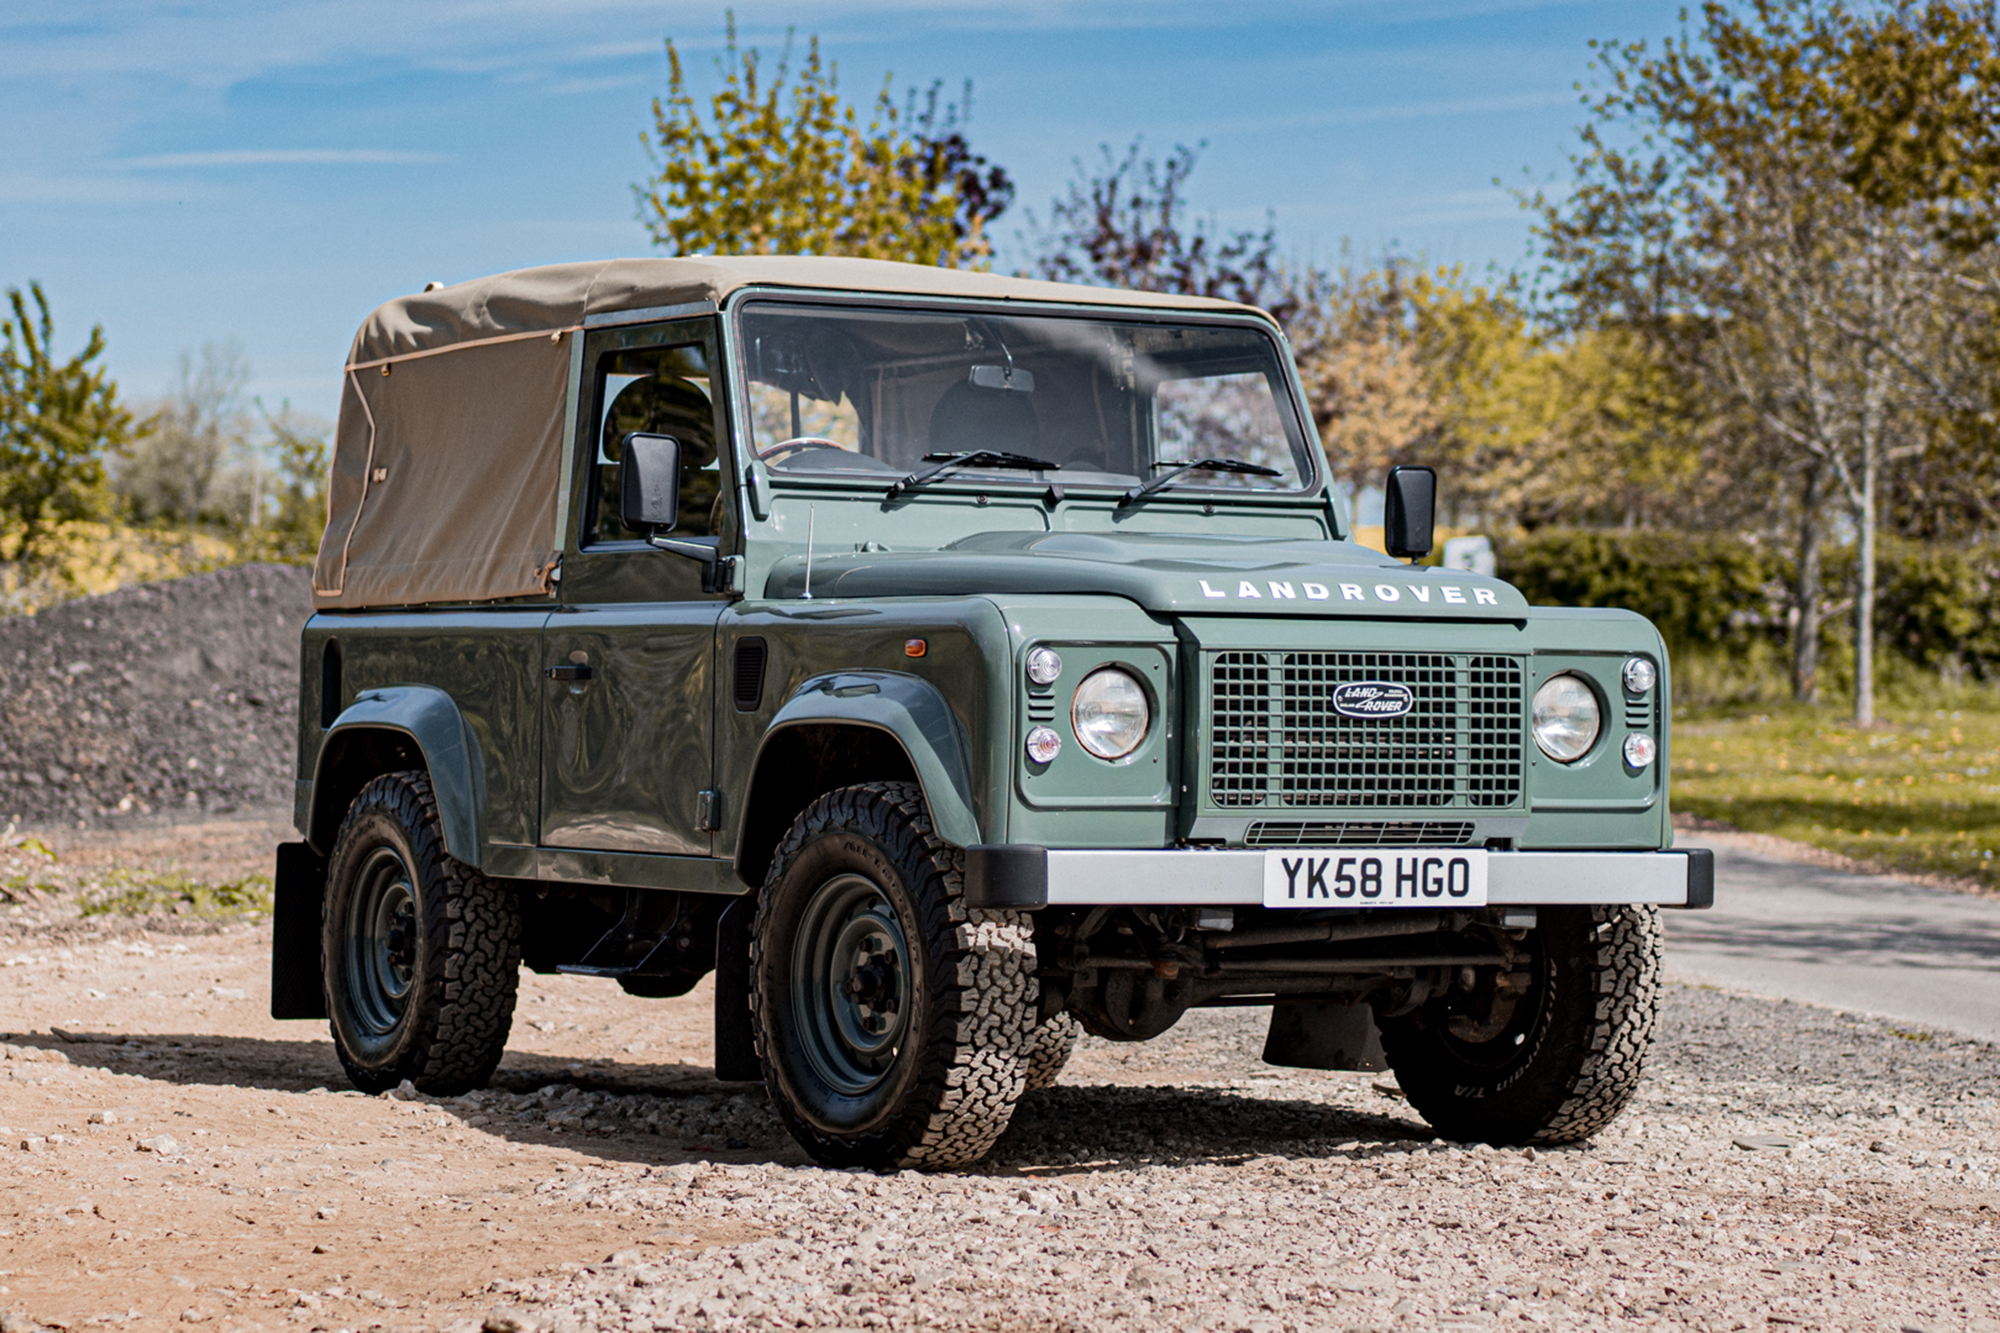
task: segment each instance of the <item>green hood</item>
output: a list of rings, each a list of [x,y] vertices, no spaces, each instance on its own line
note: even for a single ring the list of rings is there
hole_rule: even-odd
[[[1176,615],[1215,614],[1520,621],[1529,617],[1528,603],[1516,589],[1496,579],[1462,571],[1407,565],[1350,542],[1135,533],[997,532],[972,535],[939,550],[915,552],[862,552],[814,558],[810,590],[814,599],[967,594],[1110,594],[1131,600],[1150,611]],[[764,594],[773,599],[798,599],[807,591],[805,557],[791,555],[774,564]]]

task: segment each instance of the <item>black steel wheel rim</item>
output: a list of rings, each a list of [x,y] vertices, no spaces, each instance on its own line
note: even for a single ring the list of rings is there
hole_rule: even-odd
[[[802,915],[792,959],[791,992],[793,1016],[803,1053],[818,1077],[839,1094],[858,1097],[872,1091],[890,1075],[911,1026],[913,960],[898,912],[877,884],[861,875],[843,873],[817,888]]]
[[[417,937],[415,880],[403,856],[391,846],[373,848],[363,862],[349,900],[344,935],[344,977],[353,1017],[364,1033],[375,1038],[389,1035],[400,1025],[407,1011],[414,983]]]
[[[1500,1071],[1532,1051],[1536,1032],[1547,1020],[1547,1011],[1552,991],[1551,961],[1544,940],[1532,934],[1527,944],[1529,970],[1532,978],[1527,991],[1518,998],[1509,1020],[1498,1034],[1484,1041],[1469,1041],[1456,1036],[1441,1026],[1439,1034],[1448,1050],[1468,1070],[1490,1074]]]

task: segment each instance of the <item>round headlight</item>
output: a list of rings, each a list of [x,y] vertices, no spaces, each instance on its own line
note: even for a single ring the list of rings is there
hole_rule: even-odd
[[[1029,731],[1025,739],[1026,753],[1033,762],[1045,765],[1053,761],[1061,750],[1061,738],[1054,728],[1047,726],[1036,726]]]
[[[1103,668],[1088,675],[1075,692],[1072,709],[1072,726],[1079,743],[1092,754],[1107,760],[1119,759],[1135,750],[1146,736],[1150,719],[1144,688],[1131,675],[1117,668]]]
[[[1601,725],[1600,708],[1595,694],[1587,684],[1575,675],[1561,674],[1548,679],[1537,691],[1533,700],[1533,735],[1543,752],[1559,762],[1570,763],[1587,753],[1597,738]]]
[[[1026,672],[1030,681],[1037,686],[1049,686],[1061,675],[1062,662],[1058,653],[1049,647],[1037,647],[1028,654],[1026,660]]]
[[[1657,682],[1657,670],[1650,660],[1634,656],[1624,663],[1622,674],[1625,687],[1628,691],[1636,695],[1642,695],[1650,691]]]

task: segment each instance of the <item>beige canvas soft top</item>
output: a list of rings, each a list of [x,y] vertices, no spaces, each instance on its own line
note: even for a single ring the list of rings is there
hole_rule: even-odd
[[[591,316],[721,301],[748,286],[1243,313],[1247,307],[1212,299],[1123,291],[863,259],[767,256],[730,258],[625,259],[520,270],[392,300],[373,312],[358,331],[348,358],[329,482],[328,522],[313,573],[314,605],[324,609],[488,600],[548,593],[557,544],[556,504],[572,338]]]

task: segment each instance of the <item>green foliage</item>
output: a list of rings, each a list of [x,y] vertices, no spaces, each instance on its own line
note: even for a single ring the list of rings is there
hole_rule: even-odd
[[[1867,42],[1847,52],[1841,80],[1852,100],[1837,142],[1844,164],[1843,181],[1877,206],[1895,210],[1913,204],[1921,206],[1936,233],[1955,248],[1968,251],[1993,243],[2000,234],[2000,47],[1996,47],[1992,9],[1942,0],[1901,1],[1882,12]]]
[[[271,559],[309,560],[315,555],[326,520],[325,484],[328,471],[328,447],[321,422],[295,414],[286,402],[275,416],[264,410],[260,401],[269,438],[269,450],[275,455],[276,485],[267,499],[262,531]]]
[[[1621,607],[1639,612],[1655,623],[1673,652],[1694,648],[1739,648],[1783,623],[1784,582],[1790,563],[1778,553],[1736,537],[1665,532],[1614,532],[1572,529],[1546,529],[1495,543],[1500,572],[1534,604]]]
[[[838,92],[837,70],[822,61],[817,37],[809,39],[806,59],[793,76],[790,39],[767,86],[759,51],[739,48],[731,14],[726,55],[716,63],[721,82],[704,111],[689,89],[675,44],[668,40],[669,92],[653,102],[654,129],[646,141],[658,172],[635,189],[641,216],[656,244],[676,254],[789,254],[840,255],[959,267],[984,266],[991,253],[985,229],[1005,210],[1014,189],[1005,172],[971,151],[962,130],[960,107],[939,105],[935,86],[921,111],[914,93],[904,110],[893,104],[886,79],[866,124]]]
[[[32,571],[47,561],[50,536],[60,524],[96,518],[104,509],[105,457],[125,446],[133,430],[131,414],[119,403],[117,387],[98,360],[106,346],[102,326],[95,326],[83,350],[64,362],[53,354],[54,330],[48,301],[39,283],[31,283],[29,294],[37,311],[31,318],[27,299],[17,287],[7,289],[12,318],[0,322],[0,533],[11,535],[14,549],[1,555]]]
[[[239,344],[206,343],[196,352],[182,353],[176,382],[147,425],[120,460],[110,483],[132,522],[153,531],[205,535],[228,543],[242,560],[304,561],[313,557],[325,519],[325,478],[327,470],[327,423],[282,404],[276,414],[242,392],[252,372]]]
[[[1721,655],[1741,666],[1767,663],[1786,633],[1793,564],[1789,554],[1733,534],[1546,529],[1496,542],[1499,571],[1535,604],[1622,607],[1644,614],[1657,625],[1676,657]],[[1880,552],[1877,627],[1880,641],[1908,666],[1955,679],[2000,680],[2000,548],[1885,541]],[[1856,573],[1856,552],[1850,545],[1826,553],[1826,585],[1835,599],[1851,600]],[[1851,656],[1851,645],[1835,637],[1834,672]]]
[[[274,885],[268,877],[255,875],[211,885],[179,874],[153,874],[117,869],[85,890],[80,910],[83,916],[104,915],[136,916],[170,915],[215,920],[236,919],[267,915],[273,910]]]

